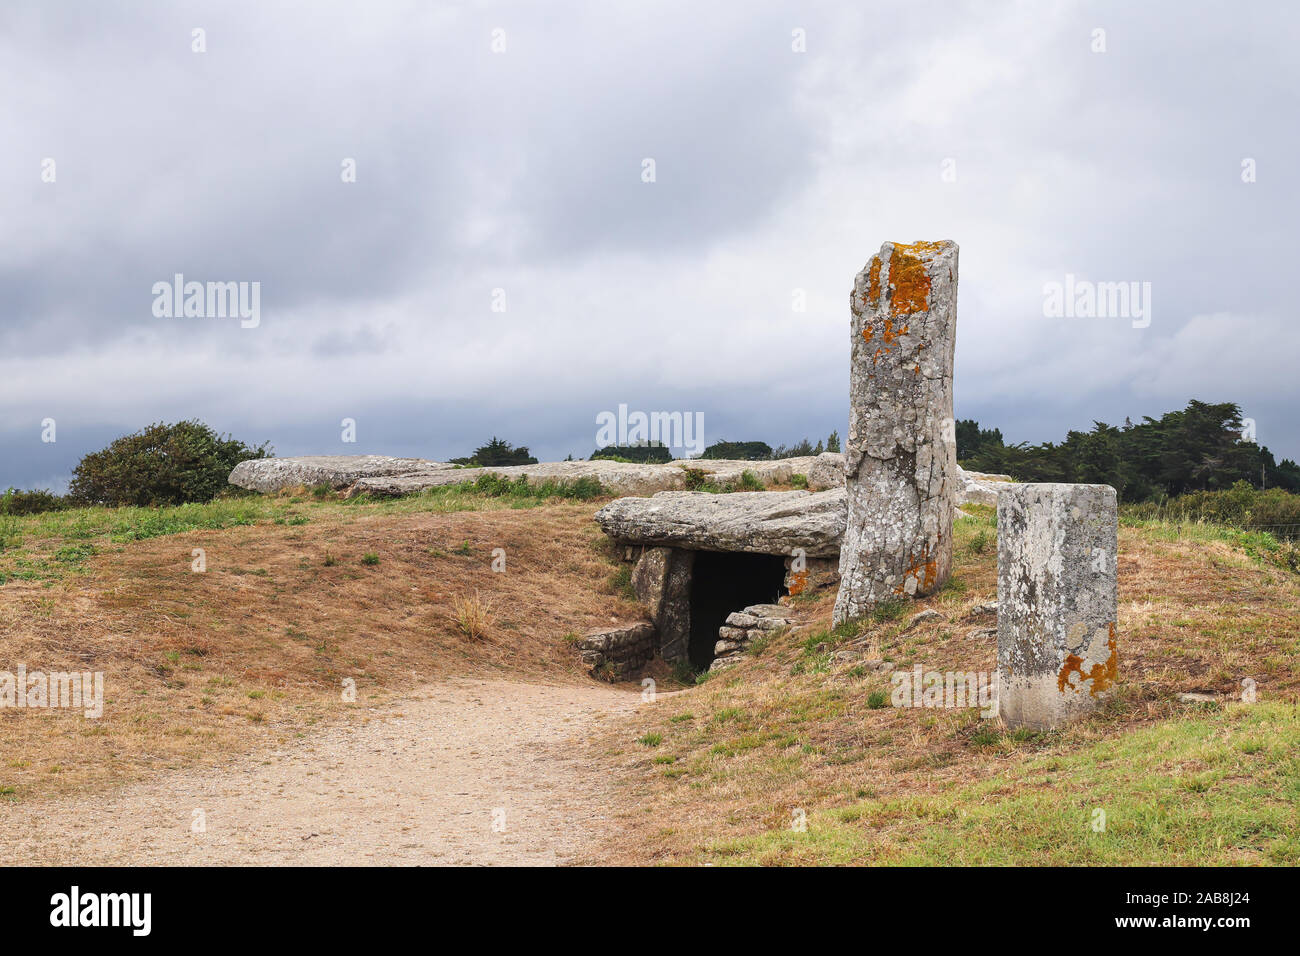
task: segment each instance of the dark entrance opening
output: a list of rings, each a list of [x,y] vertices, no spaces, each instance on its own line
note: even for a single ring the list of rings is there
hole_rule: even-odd
[[[754,604],[773,603],[786,592],[784,586],[785,573],[784,558],[780,556],[748,553],[698,551],[695,556],[691,582],[689,661],[697,671],[708,669],[714,659],[714,647],[718,639],[718,632],[729,614]]]

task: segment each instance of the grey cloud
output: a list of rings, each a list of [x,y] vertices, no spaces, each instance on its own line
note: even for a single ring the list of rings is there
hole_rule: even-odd
[[[999,425],[1010,440],[1047,441],[1092,421],[1160,413],[1193,398],[1242,401],[1275,453],[1300,456],[1291,358],[1300,353],[1300,330],[1290,320],[1289,232],[1300,211],[1287,166],[1296,149],[1297,64],[1286,44],[1300,16],[1284,8],[1243,18],[1231,4],[1068,4],[998,10],[984,4],[867,8],[831,4],[484,7],[420,4],[314,4],[310,11],[250,3],[195,7],[18,4],[0,13],[0,219],[0,485],[43,482],[107,439],[160,418],[201,417],[252,442],[270,438],[283,454],[336,450],[339,418],[358,417],[365,451],[446,456],[465,452],[494,432],[550,458],[591,452],[595,412],[618,405],[705,411],[709,436],[786,442],[843,428],[847,387],[847,293],[853,275],[884,239],[953,238],[963,246],[956,391],[959,415]],[[213,320],[155,320],[150,287],[178,271],[192,280],[261,280],[264,323],[254,331]],[[1044,318],[1041,286],[1068,273],[1098,281],[1150,280],[1156,301],[1152,325]],[[30,445],[46,414],[61,421],[58,449]],[[206,27],[209,52],[190,53],[189,30]],[[43,156],[58,159],[58,183],[39,182]],[[1240,182],[1242,157],[1258,160],[1259,182]],[[342,158],[357,159],[358,182],[339,182]],[[657,183],[640,182],[641,158],[657,160]],[[790,51],[792,28],[806,29],[808,53]],[[1107,53],[1089,51],[1093,28],[1107,30]],[[492,289],[507,290],[508,312],[490,311]],[[488,50],[495,27],[506,29],[507,53]],[[807,291],[808,312],[791,312],[792,289]],[[956,159],[957,183],[939,178],[943,159]]]

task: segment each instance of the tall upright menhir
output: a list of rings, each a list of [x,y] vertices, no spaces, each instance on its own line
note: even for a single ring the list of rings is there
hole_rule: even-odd
[[[958,272],[958,246],[949,240],[905,245],[886,242],[856,278],[851,299],[850,417],[846,448],[847,523],[840,555],[841,582],[834,613],[835,623],[860,616],[885,598],[931,594],[947,580],[951,565],[956,462],[952,391]]]

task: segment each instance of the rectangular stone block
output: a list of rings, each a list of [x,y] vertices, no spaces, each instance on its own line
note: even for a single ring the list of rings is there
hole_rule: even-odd
[[[998,554],[998,623],[999,713],[1008,726],[1052,729],[1091,711],[1117,680],[1117,510],[1115,489],[1106,485],[1030,483],[1009,485],[998,497],[997,514]]]

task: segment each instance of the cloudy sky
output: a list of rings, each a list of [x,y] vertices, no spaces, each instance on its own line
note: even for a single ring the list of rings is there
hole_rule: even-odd
[[[1299,10],[1237,3],[522,3],[7,3],[0,15],[0,486],[63,488],[79,456],[152,421],[196,418],[281,454],[383,453],[447,459],[497,434],[547,459],[592,452],[599,412],[618,408],[703,412],[707,438],[785,443],[845,430],[852,279],[883,240],[951,239],[961,244],[955,414],[1000,427],[1009,441],[1059,439],[1067,430],[1180,408],[1190,399],[1239,402],[1278,457],[1300,457],[1294,263],[1300,104]],[[260,282],[260,320],[156,317],[153,286],[180,273],[189,281]],[[1045,317],[1044,283],[1075,281],[1151,283],[1150,325],[1125,317]],[[356,444],[342,442],[342,419],[356,420]],[[56,422],[56,442],[42,442],[43,420]]]

